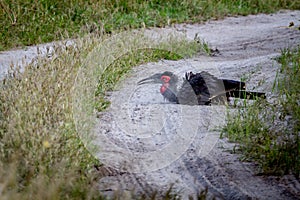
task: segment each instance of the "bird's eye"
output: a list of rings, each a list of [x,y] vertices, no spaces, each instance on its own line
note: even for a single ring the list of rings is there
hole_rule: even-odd
[[[163,82],[168,83],[170,81],[170,77],[168,76],[162,76],[161,79]]]

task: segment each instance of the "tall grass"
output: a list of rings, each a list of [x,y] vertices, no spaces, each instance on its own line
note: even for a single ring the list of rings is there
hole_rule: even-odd
[[[23,73],[13,70],[11,74],[11,78],[4,80],[0,89],[1,114],[0,123],[0,139],[1,143],[0,154],[1,165],[0,180],[1,196],[11,199],[88,199],[94,196],[99,197],[99,195],[93,181],[95,175],[92,171],[94,165],[100,164],[83,146],[77,136],[71,113],[70,90],[78,68],[85,52],[91,44],[86,42],[78,45],[76,48],[67,49],[63,48],[56,48],[54,58],[50,60],[40,58],[37,64],[32,63],[26,67]]]
[[[110,1],[102,0],[98,1],[94,0],[71,0],[67,1],[49,0],[36,1],[28,0],[2,0],[0,3],[0,50],[3,50],[20,46],[37,44],[61,39],[61,38],[82,36],[87,33],[92,33],[97,35],[117,31],[143,27],[164,26],[172,23],[187,22],[202,22],[211,18],[219,19],[229,15],[243,15],[259,13],[263,12],[266,13],[274,12],[280,9],[300,9],[299,1],[291,0],[236,0],[232,1],[224,0],[210,0],[206,1],[190,0],[184,0],[180,1],[174,0],[166,0],[162,1],[152,0],[147,1],[137,0],[114,0]]]
[[[300,91],[300,47],[295,50],[283,50],[281,56],[277,59],[281,64],[281,68],[278,72],[277,78],[274,87],[274,91],[278,96],[275,102],[270,103],[265,100],[259,100],[251,105],[246,105],[234,114],[229,115],[227,124],[223,131],[225,135],[232,141],[240,143],[240,149],[244,155],[244,159],[253,160],[259,163],[261,168],[261,173],[272,174],[288,174],[293,173],[300,179],[300,111],[299,107]]]

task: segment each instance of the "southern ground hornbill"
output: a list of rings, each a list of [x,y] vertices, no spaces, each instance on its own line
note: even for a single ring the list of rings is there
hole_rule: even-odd
[[[186,73],[181,87],[177,88],[178,81],[178,77],[172,72],[167,71],[163,73],[158,73],[151,76],[138,82],[139,85],[149,83],[158,83],[162,84],[160,89],[160,93],[162,94],[164,98],[173,103],[189,105],[211,105],[211,103],[224,103],[229,100],[229,97],[244,99],[255,99],[259,97],[265,98],[265,93],[248,91],[244,90],[246,89],[245,82],[238,81],[225,79],[221,79],[217,78],[209,73],[204,71],[195,74],[191,72]]]

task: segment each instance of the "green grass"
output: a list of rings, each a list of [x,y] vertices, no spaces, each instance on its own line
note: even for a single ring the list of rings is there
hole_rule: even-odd
[[[240,143],[239,147],[244,156],[243,159],[252,161],[256,161],[260,165],[261,173],[268,174],[275,174],[280,175],[293,173],[296,177],[300,178],[300,137],[299,133],[300,129],[300,109],[299,105],[300,93],[300,47],[295,50],[283,50],[281,56],[277,59],[281,64],[281,68],[278,73],[274,87],[274,91],[278,96],[275,103],[270,103],[265,100],[259,100],[250,106],[246,104],[234,114],[229,115],[227,124],[223,131],[223,135],[227,136],[231,141]]]
[[[58,1],[48,0],[37,1],[27,0],[2,0],[0,3],[0,51],[16,47],[59,40],[68,37],[72,38],[91,33],[98,35],[135,28],[146,27],[163,26],[174,23],[185,22],[202,22],[211,18],[217,19],[232,15],[243,15],[259,13],[263,12],[268,13],[274,12],[280,9],[300,9],[300,4],[298,0],[235,0],[231,1],[227,0],[210,0],[206,1],[190,0],[181,0],[183,1],[171,0],[160,1],[154,0],[145,1],[139,0],[114,0],[110,1],[102,0],[98,1],[92,0],[87,1],[81,0]]]

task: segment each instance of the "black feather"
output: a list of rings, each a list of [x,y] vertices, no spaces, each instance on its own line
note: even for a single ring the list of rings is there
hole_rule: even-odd
[[[223,102],[229,101],[229,97],[239,98],[244,99],[255,99],[259,97],[265,98],[265,93],[257,92],[246,91],[246,86],[245,82],[238,81],[234,80],[224,79],[220,79],[214,76],[207,72],[203,71],[195,74],[191,72],[187,72],[182,85],[178,92],[177,89],[178,79],[176,75],[171,72],[167,71],[159,75],[169,76],[171,78],[168,86],[163,94],[164,98],[173,103],[176,103],[188,105],[209,105],[213,102]]]
[[[166,88],[165,92],[161,95],[165,96],[163,97],[169,101],[169,102],[178,104],[179,103],[178,99],[176,95],[170,88]]]

